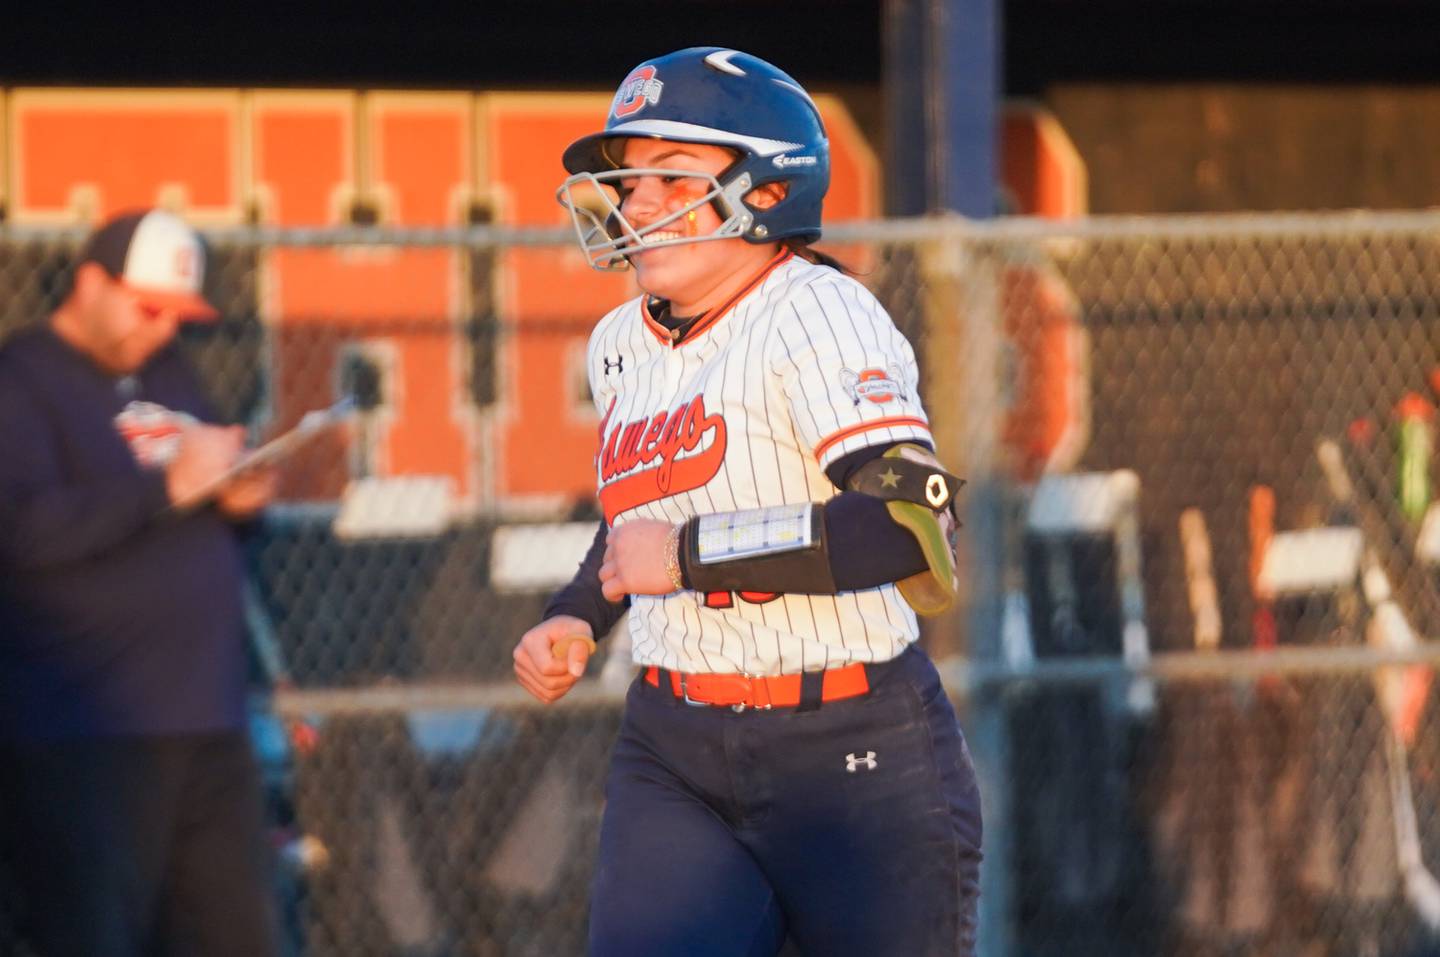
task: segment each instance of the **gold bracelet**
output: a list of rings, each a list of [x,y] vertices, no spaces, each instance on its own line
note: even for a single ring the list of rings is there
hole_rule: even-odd
[[[683,577],[680,562],[679,551],[680,541],[683,524],[675,524],[671,529],[666,539],[664,554],[665,569],[671,583],[677,592],[684,588]]]

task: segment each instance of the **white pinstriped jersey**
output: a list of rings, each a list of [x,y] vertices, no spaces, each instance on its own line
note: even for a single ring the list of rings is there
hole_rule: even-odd
[[[601,505],[612,527],[638,517],[677,523],[696,515],[828,499],[838,493],[823,472],[838,456],[875,444],[932,437],[916,391],[918,372],[912,349],[877,300],[860,283],[839,272],[782,252],[756,281],[725,306],[706,315],[677,343],[649,314],[641,296],[606,314],[591,335],[587,360],[592,392],[602,419],[596,464]],[[629,625],[635,662],[687,672],[783,674],[893,658],[918,636],[916,618],[893,584],[834,596],[678,592],[665,596],[632,596]]]

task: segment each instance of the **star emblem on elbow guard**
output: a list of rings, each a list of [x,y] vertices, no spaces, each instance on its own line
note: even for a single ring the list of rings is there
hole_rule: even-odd
[[[897,488],[901,477],[891,469],[887,469],[887,471],[879,475],[883,488]]]

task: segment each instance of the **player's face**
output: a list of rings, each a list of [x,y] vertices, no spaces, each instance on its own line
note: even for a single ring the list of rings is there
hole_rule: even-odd
[[[772,247],[754,246],[738,238],[657,247],[630,255],[639,286],[648,293],[670,300],[677,315],[694,315],[713,305],[717,297],[723,298],[737,273],[746,278],[774,253]],[[626,193],[621,212],[638,231],[687,207],[709,191],[705,179],[648,175],[621,180]],[[721,147],[650,139],[629,139],[624,146],[623,166],[718,175],[734,161],[731,153]],[[715,232],[723,221],[711,204],[705,203],[690,211],[669,226],[645,237],[652,241],[704,236]]]

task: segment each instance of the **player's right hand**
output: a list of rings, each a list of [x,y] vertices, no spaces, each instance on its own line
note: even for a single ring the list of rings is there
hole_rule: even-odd
[[[564,696],[583,674],[594,645],[591,627],[585,622],[572,616],[561,615],[543,621],[526,632],[514,649],[515,675],[522,687],[543,703],[549,704]]]
[[[171,504],[179,509],[195,504],[205,489],[226,472],[241,454],[245,436],[244,428],[240,426],[220,426],[197,424],[186,426],[182,432],[179,447],[166,469],[166,485]]]

